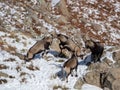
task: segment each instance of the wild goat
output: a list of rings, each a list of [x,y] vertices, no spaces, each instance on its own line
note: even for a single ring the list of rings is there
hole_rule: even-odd
[[[44,51],[44,52],[42,55],[43,57],[43,54],[44,54],[46,50],[49,50],[49,46],[51,45],[53,39],[51,38],[53,37],[44,37],[42,40],[38,41],[31,47],[27,53],[27,57],[26,55],[25,60],[30,60],[34,58],[35,54],[40,53],[43,51]]]
[[[104,48],[100,43],[101,42],[96,42],[92,40],[86,40],[85,43],[85,47],[90,49],[91,53],[92,51],[91,56],[91,60],[95,62],[94,63],[98,61],[100,62],[100,59],[102,55]]]
[[[80,54],[80,52],[81,50],[79,46],[75,44],[75,42],[71,39],[69,38],[65,35],[61,34],[57,34],[57,38],[61,41],[60,42],[59,46],[61,50],[60,55],[62,53],[62,49],[69,49],[67,50],[71,52],[71,53],[75,52],[77,55],[78,57]]]
[[[75,76],[77,77],[77,73],[78,61],[77,56],[76,58],[75,54],[72,54],[72,57],[66,61],[63,65],[63,76],[65,76],[65,78],[67,81],[68,83],[68,76],[71,74],[73,76],[72,72],[75,68],[76,74]]]

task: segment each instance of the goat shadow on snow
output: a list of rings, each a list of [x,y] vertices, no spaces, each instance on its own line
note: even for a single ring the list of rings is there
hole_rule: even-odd
[[[51,54],[55,57],[58,57],[65,58],[67,57],[63,54],[61,54],[58,52],[53,50],[49,50],[46,54],[50,53]],[[34,58],[32,59],[42,58],[42,54],[45,52],[43,52],[35,54]]]
[[[57,75],[59,79],[62,79],[66,76],[63,76],[63,68],[62,64],[51,64],[54,65],[59,68],[61,69],[59,71],[54,74]]]
[[[85,65],[89,66],[90,65],[92,61],[91,58],[91,54],[90,54],[86,56],[85,57],[82,61],[78,62],[78,65]]]
[[[91,54],[86,56],[84,56],[86,57],[82,60],[78,62],[78,65],[85,65],[89,66],[91,63]],[[61,79],[62,79],[66,76],[63,76],[63,68],[62,64],[57,65],[55,64],[54,64],[56,67],[61,68],[60,71],[59,71],[55,74]]]
[[[38,59],[42,58],[42,54],[45,53],[43,51],[34,55],[33,59]],[[55,51],[49,51],[45,54],[47,55],[49,53],[55,56],[56,58],[59,54],[59,53]]]
[[[78,65],[87,65],[87,66],[91,64],[91,54],[90,54],[86,56],[84,56],[86,57],[82,60],[78,62]],[[59,65],[55,64],[51,64],[54,65],[59,68],[60,68],[60,71],[56,72],[56,74],[58,77],[58,78],[62,79],[66,76],[63,76],[63,68],[62,64],[57,64]],[[60,56],[59,55],[59,52],[51,50],[49,51],[48,51],[47,55],[49,53],[55,56],[56,57]],[[34,58],[42,58],[42,54],[43,52],[36,54]],[[63,58],[63,57],[62,56],[62,58]]]

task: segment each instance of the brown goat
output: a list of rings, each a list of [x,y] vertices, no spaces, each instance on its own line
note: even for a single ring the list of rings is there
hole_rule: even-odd
[[[33,59],[35,54],[40,53],[43,51],[44,51],[44,52],[43,54],[42,53],[42,57],[45,52],[47,50],[48,50],[50,45],[51,45],[53,39],[51,38],[53,37],[44,37],[42,40],[38,41],[31,47],[27,53],[27,57],[26,55],[25,60],[29,60]]]
[[[75,52],[78,57],[80,54],[81,49],[80,48],[78,45],[76,45],[74,41],[66,36],[66,35],[61,34],[57,34],[57,38],[61,41],[60,42],[59,46],[61,50],[60,55],[62,53],[62,49],[66,49],[64,48],[69,49],[67,50],[71,52],[71,53]]]
[[[77,73],[78,61],[77,57],[76,57],[74,53],[71,58],[66,61],[63,66],[63,77],[64,75],[68,83],[68,76],[71,74],[73,77],[72,72],[75,68],[76,74],[75,76],[77,77]]]
[[[102,55],[104,49],[103,44],[102,46],[100,42],[96,42],[92,40],[86,40],[85,43],[85,47],[90,49],[91,53],[92,51],[91,56],[91,60],[95,62],[94,63],[98,61],[100,62],[100,59]]]

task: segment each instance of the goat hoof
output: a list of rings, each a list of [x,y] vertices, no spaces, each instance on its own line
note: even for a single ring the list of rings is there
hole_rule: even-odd
[[[29,62],[31,60],[25,60],[25,62]]]
[[[66,80],[66,83],[68,83],[68,80]]]
[[[75,75],[75,77],[78,77],[78,75]]]

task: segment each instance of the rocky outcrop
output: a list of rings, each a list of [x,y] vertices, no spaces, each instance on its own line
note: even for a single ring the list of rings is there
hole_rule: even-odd
[[[75,85],[74,87],[77,89],[80,89],[82,85],[86,83],[100,87],[101,87],[100,80],[100,73],[103,71],[107,71],[109,67],[105,62],[101,62],[103,63],[91,63],[88,67],[88,73],[82,78],[84,79],[78,79],[78,80]]]
[[[88,66],[88,70],[96,71],[100,72],[108,70],[110,67],[106,62],[102,62],[100,63],[92,63]]]
[[[113,59],[116,61],[115,66],[120,67],[120,50],[116,51],[114,51],[113,54]]]
[[[118,50],[113,52],[113,58],[115,61],[119,61],[120,59],[120,49]]]
[[[74,87],[76,89],[80,89],[82,85],[86,83],[100,87],[104,89],[105,90],[120,90],[120,83],[119,85],[120,81],[120,75],[119,77],[120,73],[120,68],[115,68],[109,67],[109,65],[105,63],[102,63],[98,64],[91,64],[89,67],[90,71],[84,76],[84,79],[81,79],[79,78]]]
[[[100,81],[100,73],[106,71],[110,68],[105,62],[101,62],[103,63],[94,63],[90,64],[88,68],[89,72],[84,76],[85,82],[86,83],[94,85],[100,87],[101,86]]]
[[[114,51],[113,54],[113,58],[115,61],[119,61],[120,59],[120,50],[116,51]]]
[[[101,87],[104,88],[106,87],[110,89],[111,90],[120,90],[120,83],[119,85],[120,81],[120,75],[119,77],[120,72],[120,68],[113,68],[108,71],[101,73],[100,76],[101,77],[100,80]]]
[[[75,89],[81,89],[82,85],[85,83],[80,77],[76,82],[74,86]]]
[[[60,51],[59,45],[60,41],[59,40],[55,38],[55,40],[54,38],[50,47],[51,49],[59,53]]]

